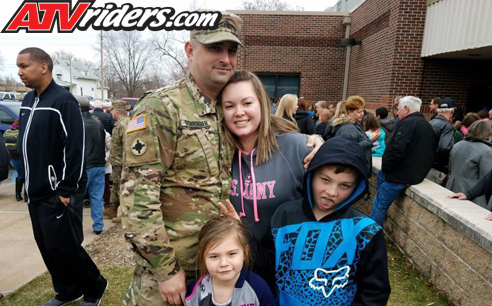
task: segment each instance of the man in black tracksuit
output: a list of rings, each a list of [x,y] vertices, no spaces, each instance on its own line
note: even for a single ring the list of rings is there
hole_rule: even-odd
[[[18,73],[25,86],[35,89],[26,95],[22,103],[20,115],[20,129],[19,136],[25,172],[25,189],[27,194],[29,211],[35,239],[44,261],[52,277],[54,288],[57,293],[56,297],[43,305],[49,306],[60,306],[84,296],[84,306],[98,305],[108,284],[81,245],[83,240],[82,223],[82,202],[85,189],[84,160],[84,128],[79,106],[72,94],[55,83],[52,77],[53,64],[49,54],[38,48],[27,48],[20,52],[17,59]]]

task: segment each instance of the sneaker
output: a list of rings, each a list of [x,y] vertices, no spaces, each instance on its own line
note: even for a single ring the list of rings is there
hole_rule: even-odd
[[[93,231],[96,235],[100,235],[102,232],[102,230],[95,230]]]
[[[79,300],[84,296],[82,295],[72,300],[66,301],[62,301],[55,298],[43,304],[42,306],[59,306],[66,305]]]
[[[102,278],[105,283],[103,292],[101,294],[99,298],[84,297],[84,301],[81,306],[96,306],[100,305],[102,298],[109,285],[109,282],[104,278]]]

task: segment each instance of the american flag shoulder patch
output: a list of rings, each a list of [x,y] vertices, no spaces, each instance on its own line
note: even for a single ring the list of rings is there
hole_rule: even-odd
[[[147,121],[146,114],[145,114],[138,116],[131,120],[128,124],[126,132],[127,133],[133,132],[138,130],[145,129],[147,126]]]

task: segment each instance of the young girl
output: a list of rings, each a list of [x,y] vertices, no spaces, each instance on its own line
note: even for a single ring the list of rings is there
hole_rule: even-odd
[[[186,302],[187,306],[212,306],[247,305],[255,306],[276,305],[272,293],[264,280],[253,272],[246,269],[250,261],[250,256],[248,243],[250,239],[248,231],[237,219],[227,216],[221,216],[212,219],[204,225],[199,234],[199,240],[197,256],[197,262],[202,276],[195,285],[188,286]]]
[[[384,153],[386,147],[385,142],[385,134],[384,130],[380,128],[375,116],[371,113],[368,112],[364,117],[363,122],[363,127],[366,132],[367,137],[370,138],[376,134],[381,134],[374,143],[372,149],[371,147],[372,156],[377,157],[382,157]]]

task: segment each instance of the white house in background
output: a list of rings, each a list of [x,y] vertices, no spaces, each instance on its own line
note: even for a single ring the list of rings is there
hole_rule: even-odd
[[[88,96],[94,98],[108,98],[108,87],[104,86],[104,97],[101,97],[101,89],[98,75],[99,69],[89,68],[85,65],[75,60],[70,61],[68,60],[60,60],[58,59],[54,61],[53,70],[53,78],[57,84],[65,88],[70,91],[75,95],[79,95]]]

